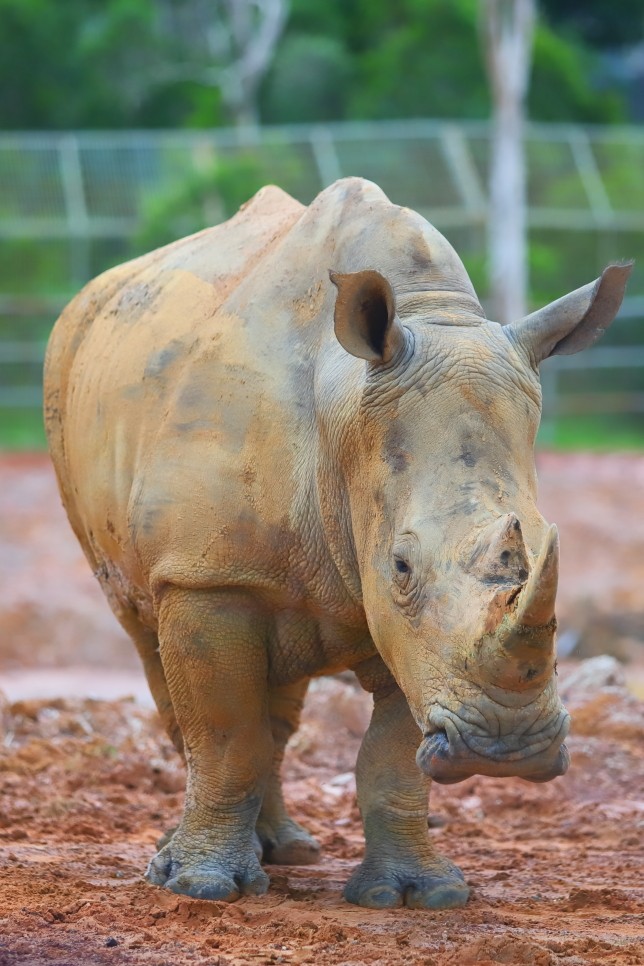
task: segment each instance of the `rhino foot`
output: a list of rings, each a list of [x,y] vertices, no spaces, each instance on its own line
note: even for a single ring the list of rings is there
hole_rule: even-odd
[[[257,829],[253,836],[252,848],[259,861],[264,861],[270,864],[297,865],[315,864],[320,858],[320,846],[315,838],[297,822],[288,819],[275,828],[265,823],[258,823]],[[174,826],[161,835],[155,844],[160,852],[171,840],[179,827]]]
[[[161,851],[172,839],[179,827],[178,825],[170,828],[157,839],[156,844],[157,850]],[[253,836],[252,848],[259,861],[261,862],[263,856],[264,848],[257,832],[255,832]]]
[[[344,896],[347,901],[364,907],[381,909],[398,907],[444,909],[466,905],[469,894],[469,889],[459,868],[439,855],[425,866],[405,860],[397,862],[390,860],[367,858],[353,873],[344,890]]]
[[[175,835],[151,861],[146,872],[146,878],[153,884],[165,887],[176,893],[195,898],[233,902],[243,895],[262,895],[268,890],[269,878],[261,868],[255,851],[227,852],[219,856],[210,852],[205,859],[197,850],[182,848]]]
[[[276,827],[260,820],[257,826],[257,834],[262,846],[263,860],[271,864],[300,865],[314,864],[318,861],[320,853],[320,846],[316,839],[304,828],[298,823],[291,819],[284,819]]]

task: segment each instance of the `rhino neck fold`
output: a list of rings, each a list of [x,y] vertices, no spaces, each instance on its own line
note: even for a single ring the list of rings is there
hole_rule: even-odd
[[[333,459],[329,454],[327,446],[323,445],[319,447],[315,481],[316,499],[327,548],[334,566],[349,596],[354,603],[362,606],[362,588],[357,559],[345,473],[337,458]]]
[[[465,326],[479,325],[486,321],[484,312],[479,302],[475,297],[463,292],[447,290],[427,290],[396,294],[396,305],[399,316],[405,322],[417,317],[435,324]]]

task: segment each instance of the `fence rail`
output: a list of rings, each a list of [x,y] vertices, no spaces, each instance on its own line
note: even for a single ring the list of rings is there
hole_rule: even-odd
[[[296,125],[241,130],[20,133],[0,133],[0,213],[0,238],[47,237],[119,238],[132,230],[139,223],[141,199],[218,158],[249,152],[277,155],[268,166],[280,173],[279,149],[291,149],[304,165],[296,175],[283,170],[281,181],[295,180],[307,203],[325,185],[349,173],[364,173],[404,194],[411,179],[416,207],[431,209],[434,221],[442,225],[484,223],[487,216],[486,192],[489,126],[481,122],[428,121],[352,122],[310,126]],[[528,168],[529,217],[531,225],[581,231],[591,226],[619,231],[644,231],[644,180],[625,191],[612,171],[624,164],[624,151],[644,170],[644,130],[634,127],[584,128],[574,125],[528,124],[525,137]],[[548,181],[554,185],[556,169],[565,170],[570,181],[567,198],[549,196]],[[353,170],[356,163],[364,170]]]

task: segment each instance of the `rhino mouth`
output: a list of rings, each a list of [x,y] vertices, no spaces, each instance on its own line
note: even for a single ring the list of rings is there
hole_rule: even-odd
[[[570,715],[562,708],[554,719],[536,734],[498,736],[468,731],[456,724],[456,716],[444,716],[440,724],[431,725],[425,733],[416,757],[417,763],[423,772],[439,784],[453,784],[477,774],[493,777],[520,777],[533,782],[545,782],[564,774],[569,766],[569,754],[564,742],[570,726]]]

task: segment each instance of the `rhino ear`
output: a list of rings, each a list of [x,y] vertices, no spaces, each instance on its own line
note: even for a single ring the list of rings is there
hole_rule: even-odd
[[[572,354],[591,345],[601,337],[614,319],[621,305],[626,285],[633,263],[609,265],[598,279],[578,289],[524,318],[505,327],[520,343],[528,349],[537,363],[554,354]]]
[[[387,279],[375,270],[366,270],[343,275],[330,270],[329,275],[337,290],[334,318],[335,333],[338,340],[347,352],[359,358],[378,363],[387,363],[405,342],[405,330],[397,316],[393,291]]]

